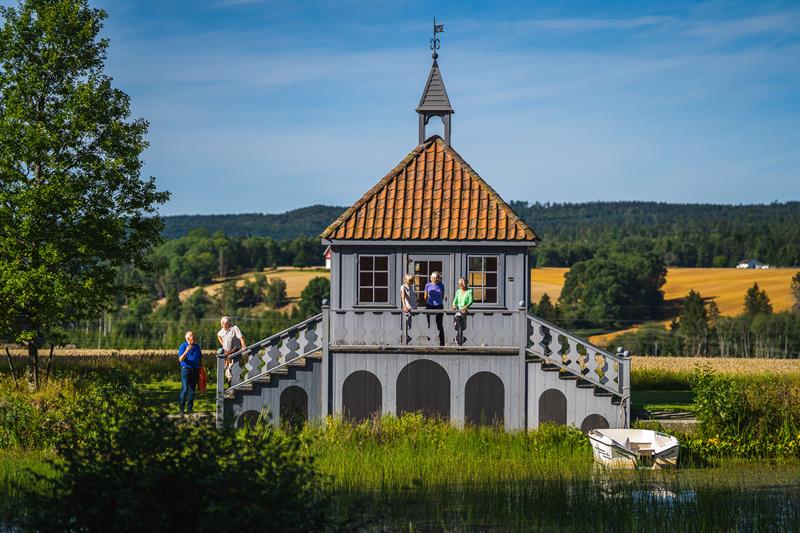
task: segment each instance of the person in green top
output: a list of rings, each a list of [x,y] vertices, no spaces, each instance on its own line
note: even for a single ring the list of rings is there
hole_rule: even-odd
[[[458,281],[459,288],[455,291],[452,308],[456,311],[454,325],[457,334],[455,340],[456,344],[460,346],[464,343],[463,331],[466,327],[466,315],[473,302],[473,290],[468,288],[466,279],[462,277]]]

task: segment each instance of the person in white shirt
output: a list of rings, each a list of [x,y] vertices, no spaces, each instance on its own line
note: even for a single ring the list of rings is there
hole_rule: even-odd
[[[223,316],[221,319],[221,328],[217,334],[217,339],[221,346],[217,353],[220,355],[229,355],[237,352],[246,349],[246,342],[238,326],[232,324],[230,316]],[[226,378],[231,379],[231,373],[230,368],[233,363],[233,360],[225,360],[225,374]]]

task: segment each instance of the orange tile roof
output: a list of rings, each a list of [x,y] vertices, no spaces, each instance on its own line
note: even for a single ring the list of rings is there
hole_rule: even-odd
[[[538,241],[539,237],[461,157],[438,136],[433,136],[416,148],[360,199],[320,234],[323,239],[350,240],[411,240],[510,241],[525,242]]]

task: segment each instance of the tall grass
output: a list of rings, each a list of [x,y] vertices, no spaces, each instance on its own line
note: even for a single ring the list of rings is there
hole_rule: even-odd
[[[407,414],[399,418],[387,416],[352,425],[337,419],[327,419],[324,425],[309,425],[300,433],[318,459],[319,470],[335,479],[338,488],[384,488],[399,489],[430,485],[520,480],[547,475],[571,478],[578,473],[587,473],[593,465],[588,440],[580,431],[570,427],[545,425],[535,432],[506,432],[489,428],[458,429],[448,423],[424,418],[419,414]]]
[[[533,432],[508,432],[485,428],[457,429],[444,422],[432,421],[415,414],[399,418],[385,417],[353,425],[329,418],[324,425],[307,426],[299,433],[320,472],[329,478],[332,492],[342,510],[361,504],[365,518],[376,528],[413,530],[450,529],[467,530],[522,529],[614,531],[638,530],[659,531],[692,530],[751,530],[769,524],[800,525],[800,463],[789,461],[775,467],[761,463],[725,463],[715,468],[669,472],[624,472],[600,470],[593,464],[587,438],[576,429],[546,425]]]

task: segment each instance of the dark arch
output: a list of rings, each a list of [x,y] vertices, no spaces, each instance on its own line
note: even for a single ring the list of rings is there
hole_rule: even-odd
[[[258,411],[253,410],[249,410],[240,414],[237,420],[236,425],[237,429],[241,429],[246,426],[253,427],[256,423],[260,415]]]
[[[382,388],[379,379],[369,371],[361,370],[352,373],[345,379],[342,389],[342,414],[345,419],[355,422],[360,422],[368,419],[375,415],[380,416],[382,408]]]
[[[308,418],[308,397],[306,392],[299,386],[289,386],[281,393],[280,400],[280,420],[281,424],[293,427],[301,426]]]
[[[480,425],[489,425],[502,426],[504,421],[504,386],[502,380],[496,375],[487,371],[477,373],[470,377],[465,386],[465,420],[467,424]]]
[[[598,414],[589,414],[583,421],[581,425],[581,431],[587,433],[594,429],[607,429],[610,427],[608,422],[605,417]]]
[[[539,423],[552,422],[562,425],[566,425],[567,417],[567,400],[564,394],[560,391],[556,389],[548,389],[542,393],[539,399]]]
[[[448,419],[450,415],[450,380],[446,371],[441,365],[429,360],[416,360],[405,366],[398,375],[397,382],[397,412],[398,416],[408,412],[421,411],[424,416]]]

